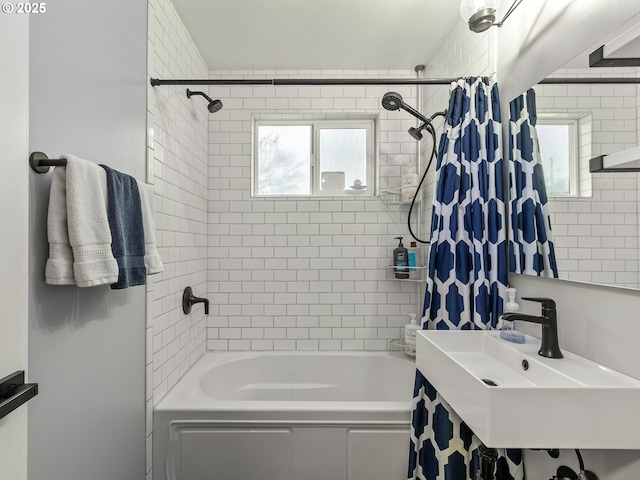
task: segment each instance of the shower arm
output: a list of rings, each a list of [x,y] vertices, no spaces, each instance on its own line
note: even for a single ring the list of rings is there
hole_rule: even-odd
[[[442,111],[432,114],[428,119],[422,115],[417,112],[416,113],[420,114],[418,118],[422,120],[423,124],[418,127],[418,131],[425,129],[430,129],[428,128],[434,129],[435,134],[435,128],[433,125],[433,120],[439,116],[446,117],[447,111],[446,109]]]
[[[432,122],[428,119],[422,114],[409,105],[402,101],[399,107],[409,113],[423,122],[425,124],[430,123]]]

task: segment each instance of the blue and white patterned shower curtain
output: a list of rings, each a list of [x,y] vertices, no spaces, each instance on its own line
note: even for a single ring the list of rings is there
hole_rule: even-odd
[[[471,77],[452,83],[448,113],[439,146],[428,271],[423,313],[427,320],[422,329],[489,329],[497,327],[499,317],[503,311],[503,300],[507,279],[504,176],[503,169],[501,120],[497,85],[487,78]],[[420,372],[416,371],[414,392],[408,478],[426,480],[475,480],[479,465],[478,448],[480,441]],[[501,450],[499,455],[497,478],[501,480],[521,480],[524,475],[520,450]]]
[[[535,126],[537,121],[535,91],[531,89],[510,103],[510,149],[511,157],[509,163],[511,237],[510,242],[510,270],[516,273],[557,278],[558,273],[553,242],[546,190],[537,134]]]

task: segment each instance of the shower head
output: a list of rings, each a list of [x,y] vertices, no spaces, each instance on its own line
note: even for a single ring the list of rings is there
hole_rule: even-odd
[[[223,105],[221,101],[222,100],[217,99],[215,100],[210,100],[208,107],[207,107],[210,113],[214,113],[222,109]]]
[[[404,103],[402,97],[399,93],[393,92],[388,92],[383,95],[382,101],[381,101],[383,108],[390,111],[394,111],[400,109],[402,104]]]
[[[408,131],[411,136],[418,141],[423,138],[421,131],[425,129],[429,129],[435,133],[435,131],[431,122],[434,118],[443,113],[436,113],[429,119],[404,102],[401,95],[395,92],[387,92],[383,97],[381,103],[384,109],[392,111],[402,109],[419,119],[423,124],[418,127],[411,127]]]
[[[383,97],[381,103],[384,109],[392,111],[402,109],[419,119],[426,124],[429,120],[419,112],[404,102],[401,95],[395,92],[387,92]]]
[[[410,136],[419,141],[423,138],[421,131],[426,129],[435,135],[435,129],[432,122],[436,117],[441,116],[446,116],[447,110],[443,110],[445,111],[437,112],[430,116],[423,124],[418,127],[412,127],[407,130]]]
[[[421,132],[422,128],[412,127],[408,129],[408,133],[409,133],[411,137],[418,141],[422,140],[423,136]]]
[[[210,113],[214,113],[220,110],[223,106],[222,102],[218,99],[214,100],[203,92],[198,92],[187,89],[186,92],[187,98],[189,98],[193,95],[197,95],[202,96],[209,101],[208,107],[207,107]]]

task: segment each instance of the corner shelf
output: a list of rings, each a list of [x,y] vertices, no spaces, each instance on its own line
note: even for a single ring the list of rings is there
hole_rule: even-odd
[[[406,354],[406,350],[404,340],[400,339],[392,339],[388,341],[388,350],[391,355],[396,357],[403,358],[410,361],[415,362],[416,357],[407,353]]]
[[[401,194],[402,187],[396,188],[388,188],[381,191],[380,198],[386,210],[391,216],[394,222],[399,224],[403,223],[402,214],[407,212],[412,202],[411,200],[407,201],[402,201]],[[418,192],[419,194],[415,201],[416,206],[420,204],[422,192]]]
[[[405,282],[422,282],[426,281],[427,269],[429,268],[425,266],[407,267],[399,267],[392,265],[386,265],[387,279],[390,280]],[[395,275],[397,271],[410,274],[408,278],[397,278]]]
[[[402,186],[397,188],[391,188],[382,190],[381,195],[381,199],[384,205],[388,207],[398,205],[410,205],[412,202],[412,200],[403,201],[401,197]],[[420,203],[420,198],[418,197],[414,203]]]

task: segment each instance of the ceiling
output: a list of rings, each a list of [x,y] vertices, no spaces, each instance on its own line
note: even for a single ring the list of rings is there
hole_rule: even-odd
[[[424,63],[439,46],[440,41],[459,17],[459,4],[457,0],[173,0],[174,5],[210,70],[229,69],[256,69],[265,70],[288,69],[413,69],[416,65]]]

